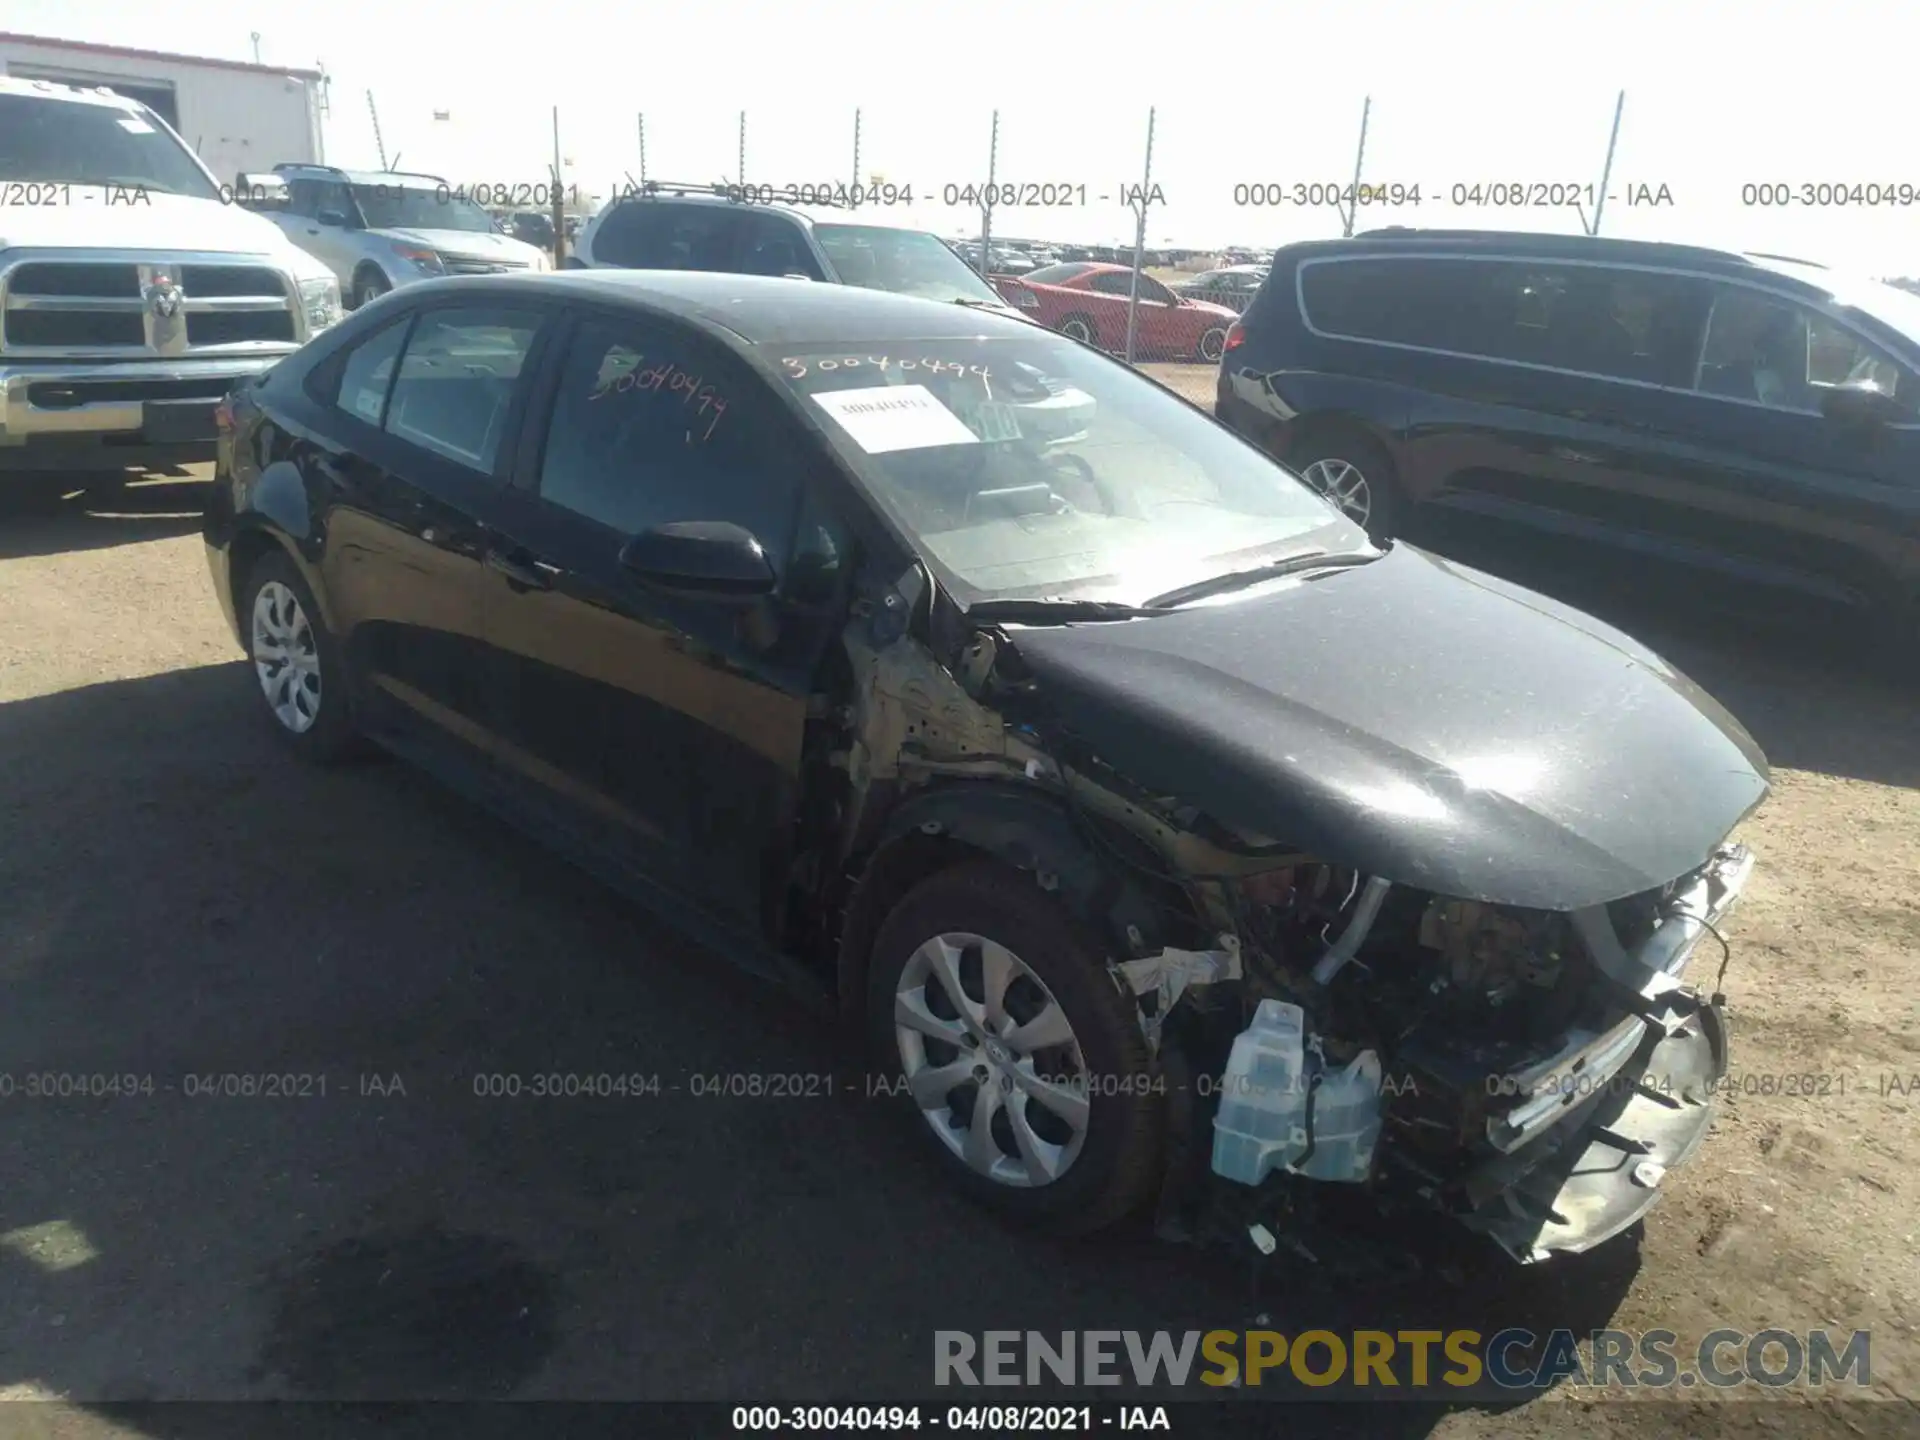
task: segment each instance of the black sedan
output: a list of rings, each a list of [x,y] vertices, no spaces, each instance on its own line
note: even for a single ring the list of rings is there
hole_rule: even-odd
[[[1308,1226],[1313,1192],[1442,1211],[1526,1261],[1586,1248],[1630,1225],[1703,1138],[1727,1050],[1719,1016],[1676,976],[1740,891],[1752,860],[1727,834],[1768,792],[1766,764],[1737,722],[1658,658],[1597,621],[1401,544],[1383,548],[1297,477],[1163,387],[1073,341],[976,310],[859,289],[720,275],[606,271],[424,282],[373,303],[229,400],[206,532],[215,591],[248,655],[262,716],[302,756],[339,760],[367,740],[412,757],[754,968],[838,1009],[867,1048],[869,1094],[889,1097],[955,1183],[1021,1219],[1086,1230],[1158,1197],[1165,1230],[1189,1236]]]

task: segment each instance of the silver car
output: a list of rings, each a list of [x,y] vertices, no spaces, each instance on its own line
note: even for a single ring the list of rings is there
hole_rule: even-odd
[[[261,211],[281,227],[295,245],[327,264],[339,280],[348,308],[356,308],[383,293],[416,280],[452,275],[492,274],[550,269],[548,256],[536,247],[502,234],[488,211],[439,177],[389,172],[354,172],[318,165],[280,165],[274,170],[287,186],[285,206]]]

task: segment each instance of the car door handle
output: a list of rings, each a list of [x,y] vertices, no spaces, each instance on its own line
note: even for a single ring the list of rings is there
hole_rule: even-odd
[[[490,549],[486,553],[484,562],[486,566],[505,577],[510,587],[518,591],[551,590],[558,568],[537,560],[506,554]]]

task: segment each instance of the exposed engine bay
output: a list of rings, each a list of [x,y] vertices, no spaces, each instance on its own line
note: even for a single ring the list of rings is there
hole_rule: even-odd
[[[1523,1263],[1587,1249],[1627,1228],[1653,1203],[1664,1172],[1688,1159],[1704,1137],[1727,1052],[1719,1010],[1676,977],[1737,896],[1753,861],[1742,847],[1721,844],[1694,871],[1624,898],[1558,912],[1435,893],[1219,820],[1181,795],[1150,793],[1059,721],[1021,655],[1019,627],[956,627],[929,650],[907,635],[914,576],[862,612],[846,636],[855,699],[832,724],[833,763],[846,782],[830,816],[846,858],[880,845],[913,814],[920,837],[961,838],[1027,870],[1107,937],[1113,982],[1130,993],[1168,1094],[1170,1137],[1158,1227],[1165,1236],[1311,1253],[1314,1207],[1360,1188],[1382,1211],[1416,1210],[1453,1217]],[[1002,818],[968,821],[968,805],[991,792]],[[1052,829],[1024,816],[1058,815]]]

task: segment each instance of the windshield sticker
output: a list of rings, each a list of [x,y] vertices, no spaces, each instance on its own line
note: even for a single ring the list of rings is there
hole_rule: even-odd
[[[817,393],[811,397],[866,453],[875,454],[904,450],[979,443],[979,437],[922,385],[906,384]]]
[[[726,399],[701,376],[670,362],[657,362],[640,369],[644,357],[622,347],[613,347],[604,358],[588,401],[598,401],[609,396],[636,393],[659,394],[679,398],[683,407],[689,409],[696,418],[708,418],[706,430],[697,436],[699,444],[708,441],[729,409]],[[694,430],[687,431],[687,444],[697,442]]]
[[[932,357],[850,356],[804,359],[788,356],[782,360],[788,380],[800,380],[812,374],[831,374],[843,371],[873,370],[883,374],[896,371],[903,373],[921,373],[933,376],[945,374],[961,377],[971,374],[982,379],[992,379],[990,367],[979,365],[970,366],[961,361],[947,361]]]
[[[137,117],[127,117],[118,119],[117,124],[125,131],[132,134],[155,134],[153,127]]]
[[[958,408],[956,412],[983,442],[994,443],[1017,441],[1023,437],[1018,423],[1016,407],[999,402],[987,401],[975,405]]]

